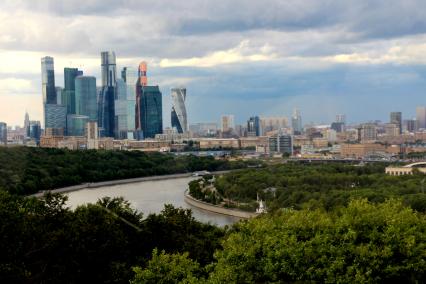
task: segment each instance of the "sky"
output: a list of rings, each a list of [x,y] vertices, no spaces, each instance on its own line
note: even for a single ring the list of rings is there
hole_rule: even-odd
[[[136,68],[141,60],[147,61],[149,84],[159,85],[163,95],[163,116],[165,126],[170,125],[170,87],[181,86],[187,87],[187,108],[189,123],[214,121],[219,122],[221,114],[234,114],[237,123],[244,123],[251,115],[270,116],[291,116],[293,108],[300,108],[304,122],[331,123],[337,114],[345,113],[349,122],[359,122],[379,119],[388,122],[390,111],[402,111],[404,119],[413,118],[417,105],[426,105],[426,1],[420,0],[264,0],[260,1],[244,0],[187,0],[183,1],[165,0],[87,0],[83,1],[63,0],[1,0],[0,6],[0,120],[12,125],[22,125],[26,110],[32,120],[42,120],[42,108],[40,58],[47,55],[54,57],[56,84],[63,87],[63,67],[79,67],[87,75],[95,75],[100,83],[100,51],[115,50],[119,69],[128,65]]]

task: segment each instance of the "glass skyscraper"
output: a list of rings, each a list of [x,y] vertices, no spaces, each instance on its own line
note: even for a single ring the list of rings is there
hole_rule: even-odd
[[[83,115],[72,114],[67,116],[67,135],[72,136],[84,136],[85,134],[85,128],[88,121],[89,123],[89,117],[84,115]]]
[[[54,58],[47,56],[42,58],[41,59],[42,86],[43,106],[44,118],[45,128],[51,127],[49,126],[55,123],[48,120],[53,116],[47,112],[52,110],[46,106],[49,105],[57,105],[57,98],[55,86],[54,65]]]
[[[127,139],[128,123],[127,92],[127,88],[126,84],[123,79],[117,79],[116,84],[116,88],[115,111],[115,137],[121,139]]]
[[[29,121],[28,132],[28,137],[36,142],[37,146],[40,142],[41,130],[41,125],[39,121]]]
[[[101,137],[114,137],[115,121],[115,113],[116,79],[116,60],[114,52],[101,52],[101,57],[102,88],[99,94],[98,105],[98,124]]]
[[[50,128],[61,129],[65,130],[66,128],[66,117],[67,113],[66,111],[66,107],[62,105],[52,104],[46,104],[44,105],[45,109],[45,129]]]
[[[75,90],[75,80],[77,76],[79,76],[83,75],[83,71],[79,70],[76,68],[64,68],[64,86],[62,104],[66,106],[67,108],[67,113],[70,114],[75,114],[76,112]]]
[[[247,130],[248,136],[260,136],[261,131],[260,128],[260,118],[257,116],[253,116],[255,117],[250,117],[250,118],[247,122]]]
[[[163,129],[162,114],[162,94],[160,91],[158,86],[139,86],[138,89],[139,94],[138,95],[139,103],[138,105],[140,109],[136,111],[139,114],[138,119],[139,119],[138,123],[139,127],[138,130],[141,130],[144,138],[154,138],[156,134],[161,134]]]
[[[176,128],[179,134],[180,133],[184,133],[188,131],[188,127],[187,114],[185,105],[186,95],[186,88],[172,88],[171,91],[172,104],[171,117],[171,126]]]
[[[126,93],[127,99],[127,116],[128,138],[130,139],[129,135],[134,136],[129,132],[134,132],[136,128],[135,123],[135,117],[136,95],[136,87],[138,79],[137,72],[134,68],[128,67],[124,67],[122,71],[122,77],[126,84],[127,89]]]
[[[90,120],[95,121],[97,120],[97,97],[96,82],[96,78],[91,76],[79,76],[75,78],[75,92],[76,114],[81,115],[87,116]]]
[[[7,143],[7,124],[3,122],[0,122],[0,145],[6,145]]]
[[[295,134],[301,134],[302,130],[302,118],[299,109],[295,108],[293,112],[292,121],[292,126],[294,135]]]

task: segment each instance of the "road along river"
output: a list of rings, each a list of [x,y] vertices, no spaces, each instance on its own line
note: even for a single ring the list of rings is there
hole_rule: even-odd
[[[191,209],[195,218],[202,222],[215,224],[219,226],[231,225],[241,219],[236,217],[228,216],[199,209],[191,206],[184,201],[184,191],[188,188],[188,184],[195,177],[179,177],[179,178],[160,180],[155,180],[115,185],[108,185],[100,187],[83,189],[66,193],[69,198],[67,204],[73,208],[83,204],[94,203],[99,199],[106,196],[113,197],[122,197],[130,202],[134,208],[141,212],[146,216],[151,213],[159,213],[164,208],[164,204],[172,204],[173,206]]]

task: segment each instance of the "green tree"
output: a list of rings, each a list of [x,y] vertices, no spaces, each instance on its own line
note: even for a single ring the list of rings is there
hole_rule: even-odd
[[[266,216],[238,224],[226,238],[223,244],[223,250],[216,252],[217,263],[209,279],[211,283],[255,283],[278,282],[322,282],[360,283],[381,282],[418,283],[426,278],[426,223],[425,216],[405,207],[400,200],[391,200],[384,203],[375,205],[365,200],[350,201],[348,208],[342,208],[333,212],[303,210],[299,211],[287,210],[278,212],[273,216]]]
[[[200,283],[201,281],[199,278],[200,272],[200,268],[199,264],[188,257],[188,253],[178,254],[167,254],[163,251],[159,254],[157,249],[154,249],[151,260],[148,263],[147,267],[143,269],[140,267],[134,267],[135,276],[131,283],[134,284],[144,283],[149,284],[164,284],[187,283]]]

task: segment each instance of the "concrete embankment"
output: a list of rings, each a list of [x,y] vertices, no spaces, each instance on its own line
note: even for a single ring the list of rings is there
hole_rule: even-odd
[[[175,174],[167,175],[153,176],[136,178],[116,180],[100,182],[92,183],[86,183],[78,185],[61,188],[50,190],[51,193],[64,193],[86,189],[97,188],[106,186],[110,186],[141,182],[161,180],[175,179],[180,178],[191,177],[194,173],[184,173],[180,174]],[[32,197],[39,197],[43,196],[44,192],[40,192],[29,196]],[[222,174],[230,171],[215,171],[217,172],[212,172],[212,174]]]
[[[207,203],[196,199],[189,195],[187,191],[185,193],[185,202],[192,206],[197,208],[200,209],[212,212],[221,214],[240,218],[244,219],[248,219],[256,216],[259,214],[233,209],[225,208]]]

